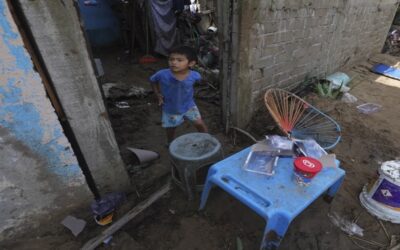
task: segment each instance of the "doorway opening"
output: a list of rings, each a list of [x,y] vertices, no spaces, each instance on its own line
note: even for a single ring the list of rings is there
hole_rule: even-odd
[[[195,100],[206,123],[212,134],[220,134],[223,138],[221,115],[221,96],[219,78],[219,46],[216,4],[215,0],[201,1],[176,1],[154,0],[150,1],[136,0],[79,0],[77,5],[89,45],[99,81],[103,92],[106,105],[122,158],[139,190],[152,183],[162,176],[170,174],[170,166],[167,162],[168,156],[168,150],[165,132],[161,125],[161,108],[157,105],[155,97],[152,93],[148,78],[159,70],[168,67],[168,50],[178,45],[188,45],[196,50],[198,57],[198,62],[193,69],[199,72],[202,76],[202,80],[195,88]],[[136,148],[154,151],[160,153],[161,159],[150,164],[141,164],[137,158],[128,148]],[[178,127],[176,136],[195,131],[194,127],[186,121],[182,126]]]

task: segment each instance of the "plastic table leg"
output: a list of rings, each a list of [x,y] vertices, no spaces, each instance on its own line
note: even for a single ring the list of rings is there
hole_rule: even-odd
[[[204,186],[203,189],[201,196],[201,200],[199,210],[205,209],[204,208],[205,206],[210,192],[212,188],[214,185],[214,183],[209,180],[209,178],[208,177]]]
[[[277,249],[287,230],[291,221],[291,220],[282,214],[278,213],[274,213],[267,217],[267,224],[264,233],[260,249],[263,250],[268,250]]]
[[[335,182],[327,191],[326,195],[324,196],[324,200],[329,203],[331,203],[333,199],[340,187],[344,179],[344,176],[343,176]]]

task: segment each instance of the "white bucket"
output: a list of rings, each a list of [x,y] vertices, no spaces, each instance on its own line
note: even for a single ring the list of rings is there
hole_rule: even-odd
[[[379,177],[375,182],[365,185],[359,197],[362,205],[372,214],[383,220],[389,221],[393,223],[400,223],[400,161],[388,161],[383,163],[379,169]]]

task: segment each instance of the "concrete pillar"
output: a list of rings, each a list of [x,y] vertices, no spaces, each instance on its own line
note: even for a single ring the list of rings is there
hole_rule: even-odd
[[[20,5],[41,56],[71,127],[76,137],[81,150],[97,185],[102,193],[108,191],[126,189],[129,185],[129,179],[123,164],[111,125],[105,107],[88,50],[77,11],[72,0],[49,1],[43,0],[32,1],[28,0],[19,0]]]
[[[5,1],[1,0],[0,5],[0,130],[0,242],[16,237],[30,230],[31,237],[50,229],[46,227],[38,227],[44,223],[51,223],[53,230],[65,216],[82,207],[86,210],[93,198],[89,190],[70,144],[64,134],[57,116],[46,94],[41,78],[34,69],[30,56],[25,49],[20,35]]]

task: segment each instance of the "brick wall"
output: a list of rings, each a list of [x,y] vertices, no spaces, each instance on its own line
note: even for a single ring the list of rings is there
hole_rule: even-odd
[[[397,8],[398,4],[396,0],[379,1],[375,0],[302,0],[253,0],[242,6],[241,18],[240,59],[240,69],[238,87],[240,95],[238,99],[245,102],[238,104],[238,112],[243,117],[237,117],[237,121],[249,122],[250,116],[248,111],[256,109],[261,104],[260,99],[267,88],[274,87],[291,87],[303,81],[306,75],[315,76],[324,76],[333,72],[344,65],[349,65],[370,55],[381,51],[385,38]]]

